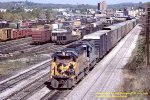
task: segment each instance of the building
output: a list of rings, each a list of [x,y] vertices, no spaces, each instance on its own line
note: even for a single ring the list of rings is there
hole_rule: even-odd
[[[32,9],[24,9],[25,12],[32,12],[34,10]]]
[[[124,8],[123,12],[124,10],[124,16],[128,16],[128,12],[129,13],[127,9],[128,8]]]
[[[98,3],[98,10],[102,11],[106,11],[107,9],[107,5],[105,1],[101,1],[103,2]]]
[[[8,10],[4,9],[0,9],[0,12],[6,12]]]
[[[129,10],[129,16],[135,17],[145,15],[145,10],[143,9],[137,9],[135,10]]]
[[[114,14],[115,17],[124,17],[125,15],[124,16],[124,11],[120,10],[117,10]]]
[[[113,17],[116,11],[115,9],[107,9],[106,12],[108,17]]]

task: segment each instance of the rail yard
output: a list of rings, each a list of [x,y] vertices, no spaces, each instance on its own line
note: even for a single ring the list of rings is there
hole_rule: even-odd
[[[128,76],[132,73],[127,68],[127,66],[132,67],[132,58],[137,64],[138,62],[138,56],[135,52],[141,53],[145,55],[143,46],[141,51],[139,51],[138,47],[141,36],[145,36],[144,32],[149,32],[144,30],[141,18],[146,15],[145,9],[140,6],[136,8],[133,8],[129,13],[129,8],[121,8],[118,10],[112,9],[108,9],[105,1],[98,3],[96,10],[92,8],[94,6],[88,5],[79,6],[77,2],[77,8],[75,9],[76,5],[71,8],[69,4],[67,8],[57,9],[52,7],[51,9],[43,6],[40,8],[40,3],[32,8],[29,5],[35,4],[31,2],[25,1],[24,3],[19,2],[19,4],[15,2],[14,8],[5,10],[0,8],[0,18],[0,100],[98,100],[125,99],[129,100],[134,96],[129,96],[128,93],[138,93],[138,91],[133,92],[129,89],[127,90],[122,86],[127,85],[125,77],[127,77],[131,80],[135,80],[134,76],[138,73],[142,73],[132,68],[130,69],[134,72],[132,77]],[[140,92],[149,96],[150,93],[139,90]],[[133,67],[137,66],[137,70],[140,65],[133,64]],[[143,99],[149,100],[146,95]],[[138,86],[139,83],[133,82]],[[139,9],[137,11],[133,12],[135,9]],[[120,89],[121,85],[124,89]],[[146,58],[145,57],[143,61],[144,63]],[[91,7],[89,10],[87,6]],[[135,55],[137,58],[134,58]],[[16,15],[20,14],[20,16]],[[134,84],[133,84],[129,88]]]
[[[94,78],[96,82],[96,76],[94,77],[92,82],[90,83],[92,84],[85,85],[86,83],[87,82],[83,80],[88,80],[91,75],[93,75],[93,73],[107,73],[107,69],[108,70],[112,68],[109,66],[108,66],[110,61],[112,60],[116,61],[114,57],[117,57],[114,55],[117,55],[121,57],[120,54],[124,55],[129,56],[132,50],[126,51],[125,54],[123,54],[121,53],[125,51],[124,47],[122,47],[123,45],[127,47],[128,47],[128,44],[131,43],[131,47],[129,48],[133,49],[132,45],[135,45],[135,41],[137,40],[137,37],[140,32],[141,28],[140,30],[139,26],[137,26],[124,38],[123,38],[117,46],[101,61],[95,67],[89,74],[87,77],[80,82],[79,81],[78,85],[73,88],[73,91],[69,90],[55,90],[51,87],[50,86],[50,74],[49,72],[50,68],[49,66],[51,62],[51,59],[43,62],[32,67],[23,72],[21,72],[14,76],[1,82],[1,91],[0,98],[3,99],[19,99],[17,100],[26,99],[30,100],[33,99],[53,99],[51,100],[66,98],[70,98],[74,100],[73,97],[79,97],[80,99],[83,98],[84,96],[82,97],[81,92],[83,93],[87,93],[85,92],[89,89],[87,88],[84,92],[79,89],[77,89],[86,86],[88,86],[90,89],[93,83],[97,84],[94,82]],[[117,61],[116,64],[114,65],[118,64],[126,64],[124,63],[128,60],[125,58],[124,60],[119,63]],[[115,69],[116,66],[114,66],[113,69],[113,70],[108,76],[108,80],[110,76],[111,77],[112,74]],[[101,71],[100,69],[99,72],[94,72],[92,71],[97,71],[98,67],[101,67]],[[98,74],[96,75],[102,75],[104,78],[104,75],[102,74]],[[130,41],[130,42],[128,41],[129,39]],[[101,64],[101,66],[98,65]],[[84,90],[86,88],[82,89]],[[80,92],[76,92],[79,91],[81,91]],[[132,34],[135,33],[137,34]],[[108,59],[109,57],[109,61]],[[106,68],[106,72],[105,70]],[[40,97],[39,95],[40,93]]]

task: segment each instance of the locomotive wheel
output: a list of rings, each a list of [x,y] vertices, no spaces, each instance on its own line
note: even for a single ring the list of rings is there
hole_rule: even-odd
[[[68,89],[72,89],[72,88],[75,84],[74,80],[72,79],[68,79],[67,82],[67,87]]]
[[[54,88],[58,88],[59,84],[59,83],[56,79],[52,79],[51,82],[51,86]]]
[[[87,67],[84,71],[84,76],[86,76],[87,75],[89,71],[89,67]]]

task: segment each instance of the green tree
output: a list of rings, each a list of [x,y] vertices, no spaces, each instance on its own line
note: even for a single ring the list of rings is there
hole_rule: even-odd
[[[49,10],[46,10],[45,15],[46,15],[46,19],[51,19],[52,15],[50,14],[53,13]]]
[[[147,2],[147,6],[150,7],[150,2]]]
[[[0,19],[3,19],[3,14],[5,13],[1,12],[0,13]]]
[[[38,8],[34,9],[33,9],[32,13],[31,11],[32,16],[36,18],[40,18],[40,15],[42,11],[42,9]]]
[[[12,14],[10,18],[11,21],[17,21],[22,19],[22,16],[18,14]]]

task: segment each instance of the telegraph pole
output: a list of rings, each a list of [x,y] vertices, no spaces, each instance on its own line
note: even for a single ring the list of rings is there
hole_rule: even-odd
[[[149,38],[150,40],[149,36],[149,32],[150,28],[149,30],[150,26],[149,28],[150,23],[149,25],[150,20],[149,22],[150,18],[150,3],[147,3],[146,10],[146,25],[145,23],[146,27],[145,30],[146,28],[146,38],[147,52],[147,66],[149,66],[150,64],[150,53],[149,49],[150,51],[149,46],[150,48],[149,43]]]

